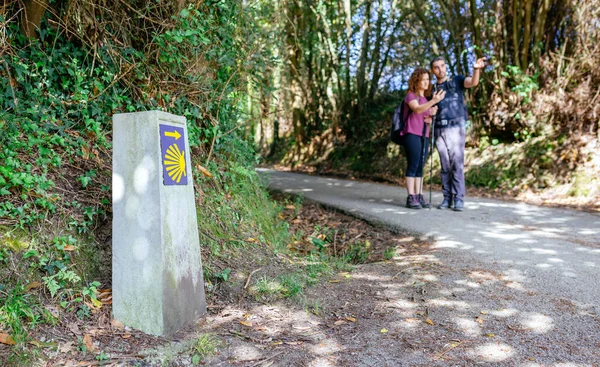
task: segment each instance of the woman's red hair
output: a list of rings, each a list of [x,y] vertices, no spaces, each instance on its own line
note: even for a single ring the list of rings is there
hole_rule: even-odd
[[[418,92],[417,91],[417,86],[421,79],[424,74],[428,74],[430,81],[431,79],[431,75],[429,71],[427,69],[419,67],[419,68],[415,69],[409,79],[408,84],[408,90],[413,92],[414,93]],[[431,95],[432,87],[431,83],[430,83],[427,89],[424,93],[424,97],[429,97]]]

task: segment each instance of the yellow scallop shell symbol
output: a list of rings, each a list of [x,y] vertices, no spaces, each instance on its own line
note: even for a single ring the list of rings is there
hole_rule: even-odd
[[[166,167],[167,172],[170,178],[174,181],[179,183],[183,174],[184,177],[186,175],[185,152],[180,151],[179,147],[175,143],[166,150],[165,159],[163,163]]]

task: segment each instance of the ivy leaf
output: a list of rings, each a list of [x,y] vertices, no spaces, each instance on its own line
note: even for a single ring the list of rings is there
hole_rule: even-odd
[[[182,18],[186,18],[189,17],[190,13],[189,9],[186,8],[186,9],[181,10],[180,15]]]

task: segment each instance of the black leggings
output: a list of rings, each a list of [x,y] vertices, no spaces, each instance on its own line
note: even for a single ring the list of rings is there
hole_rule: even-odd
[[[429,144],[429,139],[413,134],[407,133],[403,138],[403,144],[407,159],[406,177],[423,177],[423,171],[424,163],[427,159]],[[425,145],[425,149],[423,149],[423,140]]]

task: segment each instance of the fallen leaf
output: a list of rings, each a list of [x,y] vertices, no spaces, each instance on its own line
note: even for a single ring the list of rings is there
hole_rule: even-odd
[[[65,342],[65,343],[59,346],[58,351],[63,354],[69,353],[74,351],[75,350],[74,346],[74,342]]]
[[[83,340],[84,343],[87,350],[91,352],[94,352],[95,350],[94,344],[93,343],[92,338],[90,334],[85,334]]]
[[[112,292],[109,288],[109,290],[99,290],[97,295],[97,299],[104,304],[112,304]]]
[[[341,325],[346,324],[346,321],[342,320],[336,320],[338,321],[334,322],[334,325],[338,326]]]
[[[92,304],[94,307],[95,308],[99,309],[101,308],[103,303],[99,300],[98,299],[94,299],[92,298],[91,300]]]
[[[130,334],[126,334],[122,335],[123,340],[124,339],[128,339],[131,338],[132,335]]]
[[[350,321],[354,323],[356,322],[356,318],[347,316],[346,319],[346,320]]]
[[[485,320],[482,318],[481,317],[477,317],[476,320],[477,323],[482,324],[483,324]]]
[[[486,334],[486,336],[491,338],[495,337],[495,334],[491,333],[487,333],[489,334]]]
[[[199,164],[197,164],[196,167],[203,175],[209,178],[211,178],[213,177],[209,170]]]
[[[35,340],[33,340],[28,343],[35,346],[36,346],[39,348],[53,348],[57,346],[58,344],[55,342],[42,342]]]
[[[115,329],[121,330],[124,329],[124,324],[123,324],[119,321],[115,319],[113,319],[111,323],[112,327]]]
[[[31,282],[25,287],[25,291],[29,291],[29,290],[37,288],[41,286],[41,283],[37,282]]]
[[[73,334],[77,335],[81,335],[81,332],[77,324],[73,323],[68,323],[67,327]]]
[[[8,345],[15,345],[16,343],[11,335],[8,334],[0,333],[0,343],[2,343]]]
[[[380,332],[383,334],[387,333],[389,331],[385,328],[382,328]]]
[[[77,248],[71,245],[66,245],[64,248],[65,251],[75,251],[76,249]]]
[[[434,325],[433,321],[429,318],[428,318],[424,321],[427,323],[431,325]]]
[[[254,325],[250,322],[246,321],[240,321],[240,325],[241,324],[248,327],[252,327]]]
[[[340,280],[329,280],[329,283],[340,283]]]
[[[294,210],[297,208],[293,205],[288,205],[286,206],[285,207],[285,208],[290,210]]]
[[[258,240],[254,238],[248,238],[247,237],[246,242],[253,243],[259,242],[258,241]]]

